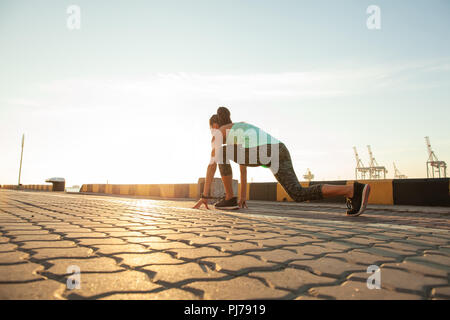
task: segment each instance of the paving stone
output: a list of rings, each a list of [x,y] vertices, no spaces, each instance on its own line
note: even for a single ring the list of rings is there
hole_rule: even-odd
[[[9,242],[9,238],[3,237],[0,236],[0,244],[8,243]]]
[[[130,293],[119,294],[115,294],[107,296],[100,300],[201,300],[201,298],[195,295],[191,292],[185,290],[174,288],[170,288],[172,289],[167,289],[160,292],[154,293],[128,294]]]
[[[247,242],[222,242],[224,243],[215,244],[211,244],[218,247],[224,252],[227,253],[234,253],[259,249],[262,249],[262,247],[257,245],[258,244]]]
[[[145,236],[139,237],[127,237],[125,236],[120,238],[129,243],[144,243],[161,242],[165,243],[169,242],[160,238],[154,237],[150,237],[143,235]]]
[[[355,232],[347,230],[336,229],[331,231],[331,233],[335,236],[339,236],[347,238],[355,235]]]
[[[327,250],[327,248],[319,245],[312,245],[296,246],[298,245],[290,246],[291,245],[283,247],[286,249],[293,250],[295,250],[299,255],[303,256],[304,255],[315,256],[324,254],[328,252],[332,252],[334,250]]]
[[[192,279],[201,279],[208,280],[222,278],[226,277],[226,274],[220,273],[216,271],[212,270],[206,266],[195,263],[187,263],[180,265],[153,265],[144,267],[144,269],[154,273],[152,280],[154,282],[163,282],[176,283],[184,281],[188,281]]]
[[[0,265],[5,264],[19,263],[23,263],[29,256],[29,254],[17,251],[12,251],[8,252],[0,253]]]
[[[138,226],[130,227],[131,230],[136,231],[137,231],[145,233],[145,231],[153,231],[159,229],[155,226],[145,225],[140,225],[142,226]]]
[[[439,297],[445,299],[450,299],[450,286],[446,286],[444,287],[433,288],[431,292],[431,293],[433,297]]]
[[[450,273],[449,271],[441,270],[443,269],[434,268],[431,266],[422,264],[418,264],[410,261],[404,261],[401,263],[386,263],[381,265],[380,267],[385,268],[383,267],[389,268],[406,270],[407,271],[421,275],[425,275],[433,277],[447,277]]]
[[[431,245],[445,245],[449,243],[449,241],[445,239],[440,238],[431,236],[421,235],[422,236],[412,237],[408,237],[408,240],[416,241]]]
[[[33,257],[34,259],[43,260],[55,258],[62,258],[85,257],[89,257],[93,255],[93,250],[89,248],[79,247],[74,247],[72,248],[51,248],[33,249],[34,252]]]
[[[319,246],[323,247],[326,251],[328,253],[338,253],[350,250],[351,249],[355,249],[363,247],[362,245],[349,242],[348,242],[344,240],[332,240],[334,241],[318,242],[313,243],[313,245]]]
[[[25,235],[42,235],[49,234],[49,231],[40,229],[36,229],[38,230],[20,230],[10,231],[6,232],[8,236]]]
[[[184,226],[176,225],[172,225],[173,228],[179,233],[183,234],[190,233],[199,235],[204,236],[215,236],[224,234],[224,232],[216,231],[213,235],[212,232],[205,231],[205,228],[199,227],[195,227],[194,225],[188,226],[182,225]]]
[[[299,232],[295,230],[286,229],[282,229],[278,232],[280,232],[280,236],[303,236]]]
[[[95,249],[97,249],[93,252],[107,255],[111,255],[129,252],[130,253],[142,252],[146,252],[150,251],[149,249],[142,245],[134,244],[127,244],[123,243],[125,244],[115,245],[108,245],[110,244],[102,245],[95,245]]]
[[[47,234],[43,235],[20,235],[14,236],[13,240],[12,240],[14,243],[30,241],[53,241],[61,239],[61,238],[59,235],[55,234]]]
[[[339,286],[331,286],[317,287],[310,289],[309,293],[316,296],[323,296],[329,299],[348,300],[414,300],[421,299],[421,296],[415,294],[391,291],[384,289],[368,289],[366,283],[354,281],[347,281]]]
[[[189,284],[189,286],[203,291],[205,299],[224,300],[247,300],[276,299],[280,299],[286,295],[286,291],[276,289],[267,287],[258,280],[245,277],[238,277],[233,279],[224,281],[216,281],[196,282]]]
[[[323,257],[318,259],[312,260],[304,260],[291,262],[289,265],[290,267],[294,267],[298,269],[306,268],[311,270],[316,274],[326,276],[336,277],[340,277],[345,274],[353,272],[358,271],[366,270],[365,267],[336,259],[328,257]]]
[[[429,257],[409,257],[404,260],[412,263],[426,266],[440,270],[447,271],[445,272],[450,272],[450,266],[437,263],[431,260],[427,259]]]
[[[404,239],[408,237],[409,236],[404,233],[398,232],[391,232],[385,231],[381,233],[381,235],[387,237],[391,239],[395,239],[397,240]]]
[[[253,242],[257,241],[253,235],[251,234],[246,234],[234,235],[230,234],[227,232],[222,232],[224,233],[220,233],[220,239],[221,238],[227,241],[244,241]],[[219,234],[215,233],[217,234],[214,235],[219,236]],[[204,236],[203,233],[202,236]]]
[[[71,274],[71,270],[68,274],[68,266],[75,266],[79,267],[81,273],[91,272],[113,272],[117,271],[124,270],[122,267],[118,266],[114,259],[110,258],[102,257],[90,257],[83,259],[75,259],[71,258],[65,259],[56,259],[58,260],[50,259],[46,261],[50,263],[54,263],[54,265],[45,271],[58,275],[62,275]]]
[[[433,254],[445,256],[449,256],[450,254],[450,248],[440,247],[437,249],[427,249],[423,250],[423,253],[426,254]]]
[[[182,242],[176,241],[166,241],[164,242],[146,242],[145,245],[154,250],[162,250],[181,249],[187,249],[196,248],[192,246]]]
[[[42,279],[38,281],[23,283],[14,283],[0,284],[0,300],[49,300],[58,299],[56,292],[59,290],[64,289],[65,285],[58,282],[49,279],[45,280]]]
[[[52,241],[32,241],[22,242],[21,244],[21,248],[26,249],[30,249],[49,248],[67,248],[74,247],[76,246],[75,242],[71,241],[59,240],[56,240]]]
[[[157,252],[144,252],[137,254],[124,254],[116,255],[117,258],[123,259],[121,263],[134,267],[149,265],[159,265],[180,264],[184,262],[174,258],[170,255],[165,253]]]
[[[0,252],[4,252],[16,250],[19,247],[15,244],[11,243],[0,243]]]
[[[366,246],[372,245],[378,243],[382,243],[386,242],[384,240],[376,239],[368,237],[360,236],[356,236],[346,239],[342,240],[348,243],[355,244]]]
[[[312,241],[312,238],[303,236],[295,235],[287,235],[289,236],[282,235],[284,236],[279,236],[278,239],[286,241],[290,244],[294,245],[297,244],[301,245]]]
[[[77,239],[86,238],[104,238],[107,236],[106,233],[94,232],[65,232],[64,235],[65,238],[73,238]]]
[[[81,238],[80,237],[79,242],[81,245],[90,246],[95,246],[103,244],[116,245],[122,244],[126,244],[127,243],[123,240],[118,238],[92,238]]]
[[[403,289],[422,293],[422,295],[425,295],[425,286],[436,286],[448,284],[448,280],[443,278],[429,277],[412,272],[394,269],[384,267],[380,267],[380,271],[381,287],[383,288],[397,291]],[[348,279],[367,279],[371,274],[364,272],[352,274]]]
[[[114,294],[132,294],[143,293],[161,288],[160,286],[151,282],[145,273],[137,271],[121,271],[123,272],[109,273],[93,273],[85,274],[81,273],[80,278],[80,289],[66,289],[62,295],[65,298],[73,299],[79,296],[87,298],[102,298],[103,296],[108,297]]]
[[[148,235],[153,236],[163,236],[168,237],[166,236],[176,234],[178,233],[174,230],[168,229],[153,229],[149,230],[139,230],[142,232]]]
[[[328,299],[316,297],[306,294],[302,295],[301,295],[295,298],[294,300],[320,300],[325,301],[323,300],[328,300]]]
[[[412,246],[408,246],[394,242],[389,242],[391,243],[380,244],[376,244],[371,248],[379,248],[383,250],[389,250],[394,251],[398,254],[405,256],[411,255],[415,255],[416,254],[418,249],[415,250]]]
[[[225,239],[217,237],[204,237],[193,235],[189,235],[185,234],[183,238],[179,238],[185,240],[189,240],[191,245],[197,246],[204,245],[215,244],[219,244],[228,243]]]
[[[271,288],[281,289],[295,291],[307,286],[310,286],[316,284],[330,283],[334,283],[336,280],[332,278],[318,276],[306,271],[292,268],[287,268],[279,271],[261,272],[253,272],[247,275],[250,277],[256,277],[264,279]]]
[[[395,258],[385,257],[381,257],[377,255],[373,255],[365,252],[357,251],[351,251],[344,253],[335,253],[327,254],[327,257],[344,259],[346,261],[350,263],[364,266],[375,265],[382,263],[391,262],[395,261]]]
[[[224,270],[233,274],[239,274],[246,271],[251,270],[258,271],[258,268],[273,268],[279,266],[276,264],[262,261],[250,256],[246,255],[236,255],[236,256],[220,258],[208,258],[202,259],[202,263],[205,263],[212,266],[214,270],[223,272]]]
[[[422,256],[428,261],[443,265],[450,266],[450,256],[441,255],[441,254],[426,253]]]
[[[6,231],[25,231],[23,230],[30,231],[35,230],[39,230],[42,228],[24,222],[24,223],[21,224],[16,226],[3,226],[2,229]]]
[[[371,247],[367,248],[363,248],[354,250],[360,252],[365,252],[373,255],[377,255],[381,257],[398,259],[402,259],[405,257],[403,253],[399,253],[393,250],[390,250],[384,247]]]
[[[9,283],[14,282],[18,283],[39,280],[43,279],[43,277],[39,276],[36,272],[44,269],[45,268],[41,265],[29,262],[25,263],[10,265],[0,265],[0,288],[2,285],[2,283]]]
[[[252,251],[246,253],[247,255],[251,255],[257,257],[261,260],[266,262],[283,263],[289,262],[291,260],[298,260],[309,259],[313,258],[309,255],[305,255],[301,253],[294,252],[290,250],[282,249],[274,249],[276,250],[262,251],[256,251],[252,252]]]
[[[276,247],[280,247],[291,244],[290,243],[290,242],[285,239],[280,239],[275,238],[271,239],[259,240],[256,242],[258,245],[258,246],[267,248]]]
[[[208,247],[202,247],[198,248],[194,247],[195,248],[175,249],[170,249],[165,251],[167,251],[175,254],[178,259],[197,259],[209,257],[225,257],[231,255],[226,253],[225,253],[214,248]]]

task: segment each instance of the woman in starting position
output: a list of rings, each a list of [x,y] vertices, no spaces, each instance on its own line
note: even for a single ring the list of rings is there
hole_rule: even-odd
[[[208,193],[218,164],[225,191],[225,198],[215,204],[215,208],[222,209],[234,209],[247,207],[246,201],[247,167],[262,166],[270,169],[277,180],[294,201],[299,202],[310,200],[320,200],[324,198],[336,196],[345,196],[347,201],[347,216],[357,216],[363,213],[367,205],[370,191],[370,185],[356,182],[351,185],[340,185],[318,184],[307,187],[301,186],[294,171],[289,151],[283,143],[257,127],[245,122],[231,122],[230,111],[224,107],[220,107],[215,115],[210,118],[210,128],[213,135],[212,144],[211,160],[207,170],[204,188],[200,198],[193,208],[198,209],[203,203],[208,208]],[[240,200],[233,196],[232,182],[232,170],[229,160],[240,164],[241,184]]]

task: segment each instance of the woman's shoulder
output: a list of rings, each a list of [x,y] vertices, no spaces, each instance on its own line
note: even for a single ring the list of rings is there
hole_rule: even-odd
[[[227,124],[226,124],[220,127],[220,130],[226,129],[224,130],[232,128],[236,123],[229,123]]]

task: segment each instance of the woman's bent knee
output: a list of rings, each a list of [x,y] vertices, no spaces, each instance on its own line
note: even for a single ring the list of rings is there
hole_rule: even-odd
[[[291,196],[296,202],[302,202],[310,200],[321,200],[324,198],[322,192],[322,185],[320,184],[316,184],[318,185],[313,185],[309,187],[304,188],[302,187],[298,193],[295,193],[293,197]]]

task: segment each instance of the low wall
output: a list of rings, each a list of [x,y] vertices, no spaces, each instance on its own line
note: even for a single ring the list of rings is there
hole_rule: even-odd
[[[43,191],[52,191],[52,186],[51,184],[49,185],[21,185],[19,189],[18,185],[2,185],[1,188],[4,189],[19,190],[17,189],[24,190]]]
[[[369,198],[369,204],[397,205],[447,206],[450,206],[449,186],[450,182],[450,178],[442,178],[438,179],[396,179],[374,180],[357,180],[362,183],[368,183],[371,187],[371,192]],[[84,184],[81,188],[80,192],[125,195],[133,195],[166,198],[184,198],[197,199],[199,194],[198,184],[97,184]],[[280,184],[276,182],[270,183],[247,183],[247,200],[282,201],[293,201]],[[300,182],[303,187],[316,184],[330,184],[347,185],[352,184],[355,180],[341,180],[339,181],[324,181]],[[335,197],[317,201],[310,202],[324,202],[345,203],[345,197]],[[238,192],[240,192],[241,185],[239,183],[238,188]]]
[[[189,198],[193,199],[197,198],[197,184],[83,184],[79,192],[92,193],[126,195],[147,196],[151,197],[172,198]]]

